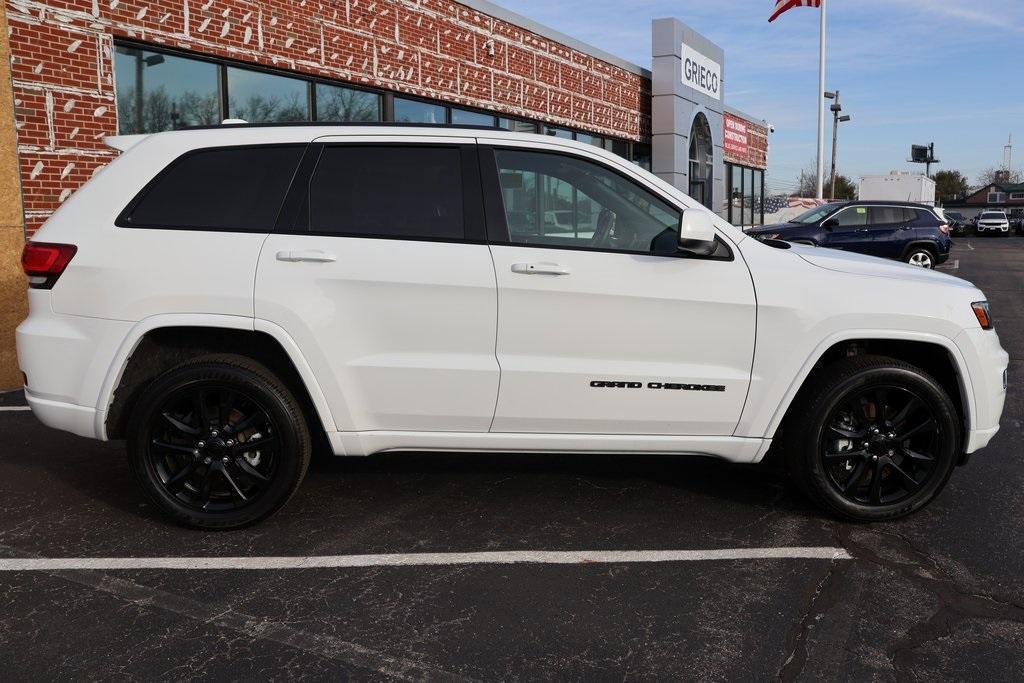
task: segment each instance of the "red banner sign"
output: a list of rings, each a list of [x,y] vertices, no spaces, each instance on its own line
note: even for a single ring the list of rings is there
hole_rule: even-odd
[[[747,123],[743,120],[727,113],[724,113],[724,150],[726,154],[736,157],[746,158],[748,154],[748,134]]]

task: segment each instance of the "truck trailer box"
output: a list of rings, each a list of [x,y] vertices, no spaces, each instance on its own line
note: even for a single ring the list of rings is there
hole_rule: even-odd
[[[933,180],[922,174],[894,171],[888,174],[880,175],[868,175],[860,177],[858,196],[859,200],[885,200],[918,202],[928,204],[935,204],[936,185]]]

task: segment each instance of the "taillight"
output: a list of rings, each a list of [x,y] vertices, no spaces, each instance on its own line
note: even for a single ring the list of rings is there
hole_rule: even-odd
[[[946,235],[950,235],[950,228],[948,224],[940,224],[938,227],[939,231]]]
[[[25,246],[22,255],[22,267],[24,272],[28,277],[30,288],[41,289],[51,289],[57,281],[77,252],[77,247],[69,244],[41,243],[29,241]]]

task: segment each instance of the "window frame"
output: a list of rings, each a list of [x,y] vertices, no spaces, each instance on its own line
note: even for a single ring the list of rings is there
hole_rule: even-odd
[[[448,243],[486,244],[485,209],[482,194],[478,156],[473,149],[474,144],[458,140],[447,142],[424,142],[413,139],[406,141],[375,141],[364,138],[352,141],[336,140],[325,141],[321,139],[314,141],[300,163],[282,207],[274,234],[301,235],[330,237]],[[427,147],[432,148],[441,147],[458,149],[460,153],[460,167],[462,172],[464,237],[435,237],[357,233],[311,230],[309,218],[309,199],[310,185],[325,150],[331,147],[397,147],[410,148]]]
[[[298,172],[301,168],[309,146],[305,141],[295,143],[262,143],[235,145],[218,145],[194,148],[184,152],[169,162],[141,188],[118,214],[114,221],[114,225],[119,228],[201,232],[233,233],[248,234],[270,234],[275,231],[281,219],[281,214],[293,189]],[[161,224],[138,223],[131,220],[131,214],[157,184],[176,167],[191,157],[203,153],[226,150],[239,150],[282,147],[297,148],[304,148],[283,196],[271,229],[265,232],[217,227],[176,226]]]
[[[729,241],[721,235],[721,231],[715,228],[716,242],[724,248],[726,254],[702,256],[679,252],[675,254],[659,254],[616,249],[570,245],[515,242],[511,240],[500,184],[500,176],[496,155],[496,151],[529,152],[560,156],[597,165],[605,171],[615,174],[623,180],[637,186],[680,212],[699,209],[685,206],[654,188],[631,177],[601,160],[570,152],[543,147],[479,144],[477,149],[486,217],[488,242],[492,245],[614,254],[695,260],[735,261],[734,251]]]

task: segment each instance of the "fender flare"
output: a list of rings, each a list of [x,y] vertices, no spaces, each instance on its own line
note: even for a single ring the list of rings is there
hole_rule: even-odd
[[[963,437],[966,442],[971,425],[976,423],[974,390],[966,362],[961,352],[952,339],[935,333],[889,330],[859,329],[861,330],[843,330],[827,337],[817,345],[787,389],[762,436],[770,440],[777,431],[800,389],[803,387],[814,367],[830,348],[842,342],[858,340],[913,341],[933,344],[943,347],[949,354],[955,367],[967,424]]]
[[[270,322],[242,316],[211,314],[164,314],[144,318],[133,325],[117,350],[108,369],[96,404],[95,433],[103,441],[107,441],[106,420],[115,388],[119,385],[130,358],[145,335],[154,330],[175,327],[202,327],[266,333],[277,341],[294,366],[304,384],[323,427],[328,433],[337,431],[336,425],[322,389],[306,359],[290,335],[282,328]]]

